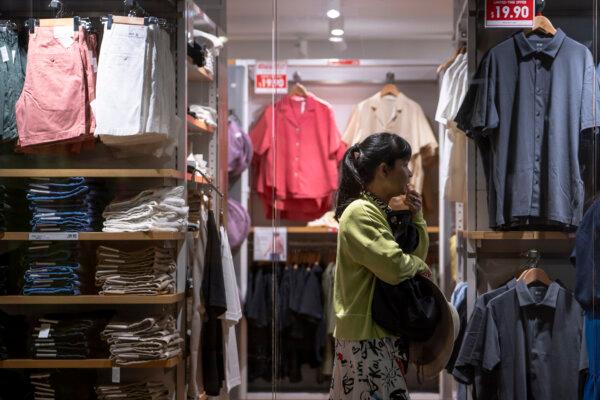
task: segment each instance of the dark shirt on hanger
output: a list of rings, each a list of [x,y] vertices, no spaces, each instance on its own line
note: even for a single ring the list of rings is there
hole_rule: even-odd
[[[515,287],[491,300],[488,305],[486,329],[482,366],[487,371],[499,370],[498,400],[524,400],[535,399],[554,400],[577,399],[579,394],[580,373],[588,368],[587,354],[583,332],[583,311],[571,293],[554,281],[548,288],[538,287],[528,288],[524,282],[518,280]]]
[[[458,127],[476,140],[480,148],[488,181],[488,202],[491,227],[501,227],[521,218],[538,219],[577,227],[581,219],[584,199],[584,189],[580,174],[578,154],[580,135],[583,130],[600,125],[600,113],[593,112],[600,103],[600,92],[592,56],[586,47],[566,36],[559,28],[554,37],[527,36],[521,31],[491,49],[484,58],[456,118]]]

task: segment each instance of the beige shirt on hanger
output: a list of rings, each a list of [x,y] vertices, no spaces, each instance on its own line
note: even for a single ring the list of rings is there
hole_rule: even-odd
[[[428,160],[436,154],[438,143],[430,125],[420,105],[400,92],[398,96],[382,96],[378,93],[373,96],[361,102],[354,108],[347,127],[341,139],[349,146],[362,141],[369,136],[376,133],[387,132],[396,134],[408,141],[412,148],[411,168],[413,172],[411,183],[418,192],[423,193],[424,170],[422,165],[427,164]]]

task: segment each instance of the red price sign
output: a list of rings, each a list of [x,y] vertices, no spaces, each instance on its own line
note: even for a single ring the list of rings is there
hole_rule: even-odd
[[[485,23],[485,28],[529,28],[533,26],[533,22],[535,11],[535,0],[486,0]]]
[[[259,94],[278,93],[287,93],[287,75],[286,70],[288,66],[284,63],[279,63],[275,64],[267,62],[258,62],[255,67],[255,93]]]

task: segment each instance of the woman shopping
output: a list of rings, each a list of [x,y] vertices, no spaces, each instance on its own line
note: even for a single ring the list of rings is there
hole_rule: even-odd
[[[421,195],[408,186],[412,175],[409,164],[412,152],[409,143],[397,135],[385,133],[370,136],[363,141],[350,147],[345,154],[341,170],[341,179],[336,208],[336,217],[340,222],[334,290],[334,304],[336,316],[335,336],[336,340],[334,368],[330,394],[330,400],[395,399],[409,399],[404,373],[406,369],[408,344],[402,338],[394,336],[375,323],[372,318],[371,309],[377,278],[390,285],[395,285],[418,274],[430,276],[430,271],[425,262],[429,244],[426,224],[421,209]],[[405,254],[396,241],[386,217],[391,211],[388,205],[391,199],[405,194],[404,202],[411,211],[413,224],[417,227],[419,239],[417,248],[410,254]]]

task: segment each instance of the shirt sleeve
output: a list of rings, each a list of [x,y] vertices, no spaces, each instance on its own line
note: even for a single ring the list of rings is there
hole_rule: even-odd
[[[489,372],[493,371],[496,366],[500,363],[500,354],[501,356],[499,338],[496,323],[493,317],[493,311],[488,305],[485,327],[485,338],[483,346],[482,361],[482,365],[483,369]]]
[[[335,119],[335,115],[333,110],[330,106],[328,109],[328,138],[329,144],[328,151],[330,157],[338,157],[339,150],[343,143],[341,139],[341,134],[337,127]]]
[[[416,115],[417,121],[417,133],[419,138],[420,146],[419,152],[421,155],[424,164],[427,164],[430,159],[436,155],[438,147],[438,143],[430,124],[421,107],[419,107]]]
[[[345,228],[342,232],[341,240],[345,241],[349,249],[352,249],[351,256],[354,261],[368,269],[381,280],[391,285],[396,285],[405,280],[414,277],[417,273],[427,271],[427,265],[417,256],[404,253],[394,239],[391,230],[382,220],[381,216],[376,215],[381,211],[362,204],[354,207],[345,217]]]
[[[271,121],[273,113],[273,107],[269,105],[265,110],[260,118],[252,128],[249,133],[254,151],[255,154],[260,155],[264,154],[271,146],[271,138],[272,134],[271,129]]]
[[[349,146],[353,145],[356,137],[358,133],[359,123],[359,111],[358,106],[354,106],[353,110],[345,131],[342,137],[342,141]]]
[[[468,91],[456,117],[456,121],[460,129],[472,137],[481,135],[485,136],[488,130],[498,127],[499,119],[496,104],[496,68],[492,53],[488,53],[482,61],[476,74],[469,87]]]
[[[423,212],[419,211],[413,215],[412,221],[416,226],[418,231],[419,239],[419,243],[416,249],[412,254],[418,257],[425,262],[428,254],[429,244],[429,236],[427,230],[427,224],[423,216]]]
[[[465,384],[472,384],[474,379],[475,368],[481,366],[483,343],[484,343],[486,322],[486,309],[481,296],[475,303],[474,309],[468,322],[454,369],[452,373],[456,379]]]
[[[585,64],[584,81],[582,90],[580,131],[595,127],[600,126],[600,79],[597,77],[592,55],[589,50],[587,50]]]

